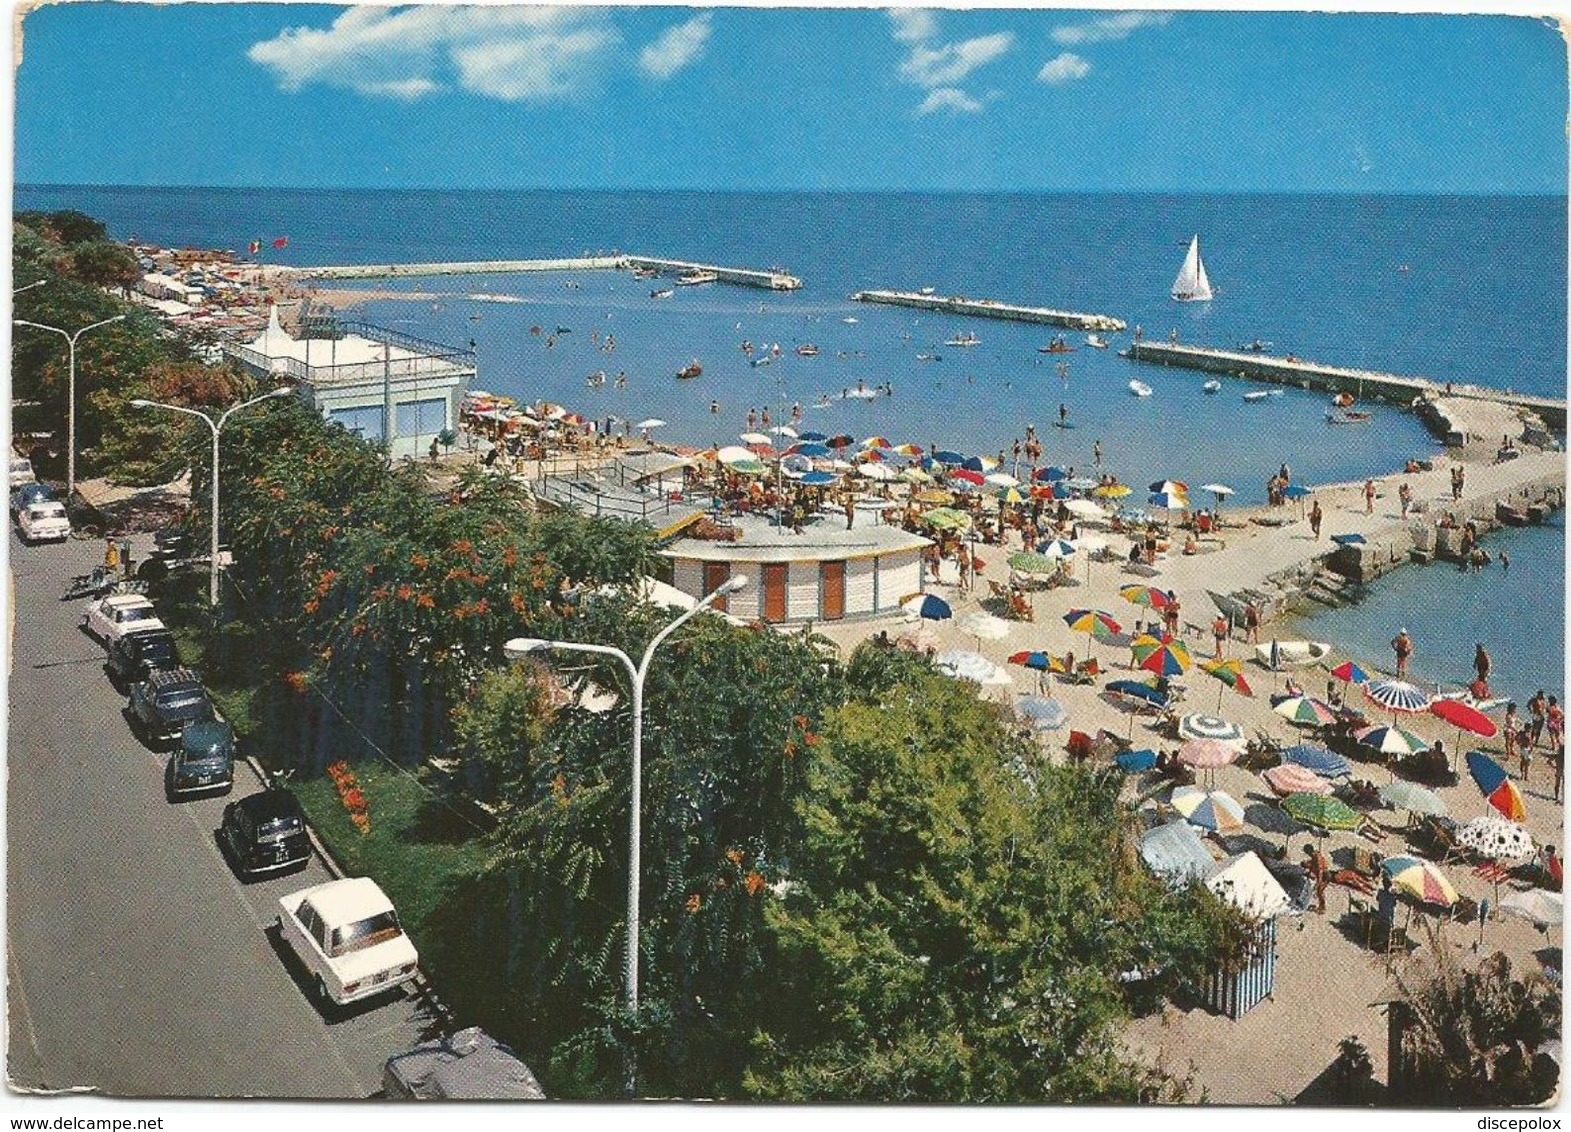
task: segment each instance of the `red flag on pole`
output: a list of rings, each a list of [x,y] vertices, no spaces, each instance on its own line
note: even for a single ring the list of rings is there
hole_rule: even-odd
[[[253,240],[249,246],[249,254],[256,255],[260,253],[262,245],[260,240]]]
[[[286,236],[273,240],[272,245],[274,248],[281,249],[288,248],[289,240],[287,236]]]

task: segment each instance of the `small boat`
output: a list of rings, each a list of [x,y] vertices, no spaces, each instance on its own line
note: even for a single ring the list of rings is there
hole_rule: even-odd
[[[1367,411],[1345,410],[1333,410],[1326,413],[1327,423],[1340,425],[1369,423],[1373,418],[1373,414]]]
[[[923,362],[935,362],[941,360],[941,355],[929,353],[917,354],[917,360]]]
[[[650,292],[650,297],[654,299],[667,299],[672,297],[675,293],[673,289],[669,288],[655,290]]]
[[[767,352],[751,358],[749,365],[754,368],[759,368],[770,365],[774,362],[776,355]]]
[[[1503,708],[1511,701],[1510,697],[1500,696],[1479,698],[1470,687],[1460,689],[1446,689],[1436,690],[1435,699],[1459,702],[1482,712],[1491,712]]]
[[[703,373],[703,368],[695,358],[688,366],[678,371],[675,376],[679,379],[690,379],[698,377]]]
[[[814,344],[800,344],[796,349],[796,354],[801,357],[815,357],[820,355],[820,349]]]
[[[1207,394],[1213,394],[1217,393],[1221,390],[1222,386],[1219,380],[1212,379],[1205,382],[1202,387],[1203,392]]]
[[[933,287],[922,287],[919,293],[924,296],[932,296],[936,294],[936,289]]]
[[[1253,342],[1239,345],[1239,350],[1247,352],[1263,353],[1272,346],[1272,343],[1265,342],[1257,338]]]
[[[1278,397],[1282,396],[1283,390],[1258,390],[1247,393],[1243,395],[1243,401],[1253,403],[1262,401],[1268,398]]]
[[[1345,391],[1336,395],[1332,400],[1333,406],[1337,408],[1349,408],[1354,404],[1356,399],[1353,394]]]
[[[1201,254],[1197,234],[1192,239],[1184,261],[1172,287],[1171,296],[1175,301],[1186,302],[1209,301],[1214,296]]]
[[[1128,384],[1129,391],[1137,397],[1143,398],[1152,396],[1153,391],[1152,387],[1145,383],[1138,380],[1131,380]]]
[[[966,332],[950,339],[945,344],[951,347],[973,347],[979,345],[982,340],[972,332]]]
[[[876,398],[879,392],[875,389],[858,388],[846,391],[843,396],[848,399],[869,400]]]
[[[1281,640],[1255,646],[1256,659],[1265,666],[1276,670],[1307,667],[1320,662],[1330,655],[1332,648],[1328,643],[1303,640]]]
[[[859,320],[855,317],[851,316],[847,316],[842,319],[842,323],[849,325],[853,325],[857,324]]]
[[[656,277],[658,274],[658,270],[654,268],[641,268],[633,268],[633,278],[643,280]]]
[[[718,282],[718,276],[715,272],[700,270],[693,270],[677,277],[677,285],[688,286],[694,286]]]
[[[558,336],[571,333],[571,328],[563,326],[558,326],[554,333]]]
[[[1100,335],[1094,334],[1087,335],[1086,344],[1089,348],[1101,349],[1105,349],[1109,348],[1107,342]]]

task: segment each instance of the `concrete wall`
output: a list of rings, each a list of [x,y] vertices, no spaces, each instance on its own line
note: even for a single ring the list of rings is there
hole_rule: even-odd
[[[848,560],[846,571],[846,616],[869,613],[874,611],[875,580],[875,560],[870,558]]]

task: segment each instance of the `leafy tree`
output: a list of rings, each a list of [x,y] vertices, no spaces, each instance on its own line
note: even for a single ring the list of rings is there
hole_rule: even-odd
[[[46,239],[69,246],[93,242],[104,242],[107,238],[107,227],[100,221],[77,210],[63,210],[50,213],[27,211],[16,214],[16,223],[30,229]]]
[[[106,240],[75,244],[70,251],[70,271],[73,276],[90,285],[102,287],[127,287],[141,279],[142,270],[136,255],[127,247]]]

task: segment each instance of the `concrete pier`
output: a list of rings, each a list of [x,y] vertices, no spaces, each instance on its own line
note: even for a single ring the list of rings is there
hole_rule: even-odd
[[[705,272],[714,274],[719,282],[755,287],[776,291],[792,291],[800,289],[802,284],[800,279],[783,271],[734,268],[683,261],[639,256],[624,257],[622,266],[631,269],[653,270],[665,274],[683,274],[693,272]]]
[[[1136,361],[1183,368],[1265,382],[1333,392],[1349,392],[1363,400],[1379,400],[1419,408],[1414,401],[1443,399],[1457,406],[1450,415],[1467,416],[1466,402],[1491,402],[1534,413],[1550,428],[1562,431],[1566,428],[1566,401],[1474,385],[1459,385],[1372,371],[1323,365],[1289,356],[1277,357],[1251,351],[1232,351],[1145,340],[1134,343],[1120,355]],[[1487,438],[1484,426],[1474,431],[1464,424],[1459,430],[1446,413],[1426,413],[1423,419],[1443,437],[1458,432],[1465,437],[1471,430]]]
[[[947,297],[911,292],[873,290],[856,292],[852,297],[854,301],[907,307],[965,316],[1050,325],[1079,330],[1106,332],[1120,332],[1127,328],[1124,321],[1110,316],[1006,304],[990,299],[973,300],[958,296]]]

